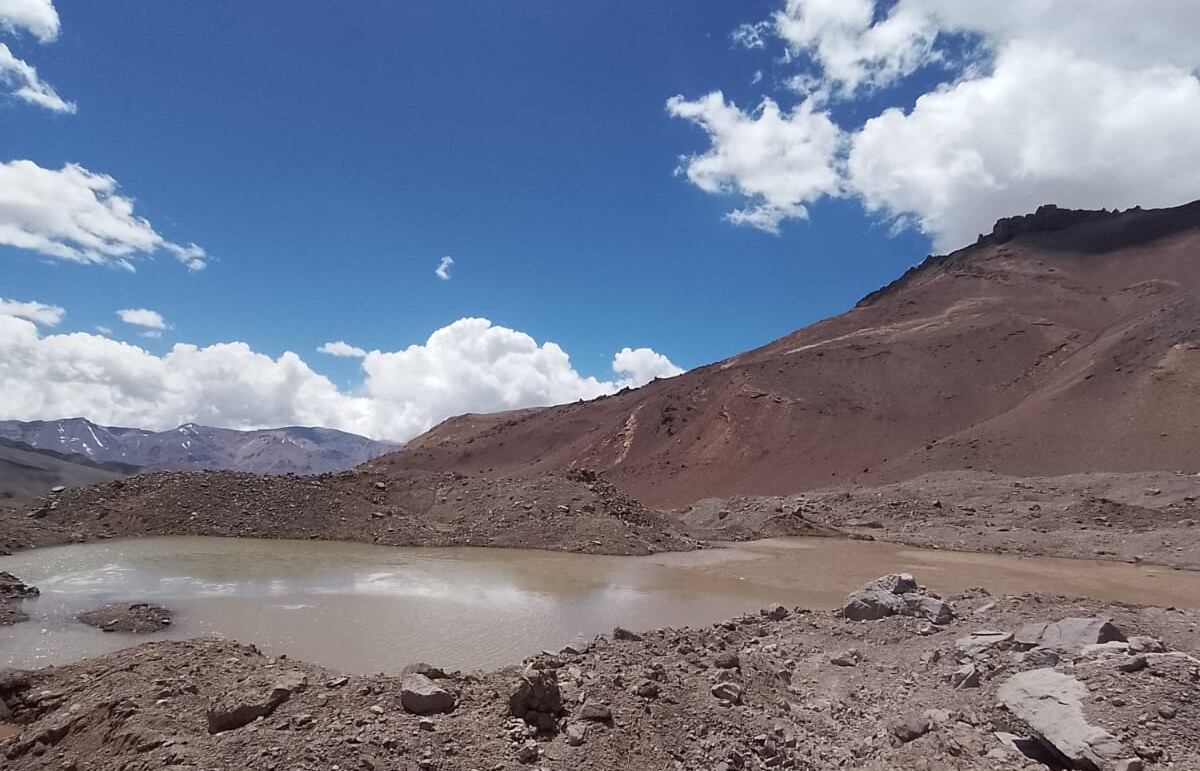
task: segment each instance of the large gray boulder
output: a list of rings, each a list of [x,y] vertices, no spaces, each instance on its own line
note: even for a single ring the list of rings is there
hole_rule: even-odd
[[[419,715],[425,715],[451,712],[455,707],[455,697],[453,693],[434,682],[427,676],[417,673],[413,673],[403,677],[401,685],[401,704],[406,711]]]
[[[1119,741],[1106,730],[1089,724],[1083,713],[1081,700],[1088,692],[1086,686],[1073,677],[1052,669],[1038,669],[1020,673],[1007,680],[998,691],[998,698],[1012,714],[1029,726],[1033,733],[1069,761],[1072,768],[1099,771],[1110,767],[1111,763],[1125,754]]]
[[[886,575],[872,581],[848,595],[842,609],[842,615],[849,620],[876,620],[895,615],[904,615],[926,619],[938,625],[949,623],[954,617],[954,611],[950,604],[926,592],[921,591],[913,576],[903,573]]]
[[[1013,637],[1019,648],[1028,649],[1039,647],[1074,653],[1082,651],[1085,646],[1118,641],[1125,641],[1125,635],[1108,619],[1100,617],[1077,618],[1073,617],[1054,622],[1045,622],[1026,624]]]
[[[207,712],[208,733],[215,734],[242,727],[260,718],[269,716],[282,704],[290,699],[293,694],[304,690],[308,679],[301,673],[286,673],[270,684],[260,683],[246,683],[212,701]]]
[[[842,611],[845,618],[858,621],[869,620],[876,620],[895,615],[901,614],[905,608],[905,603],[902,598],[888,591],[876,589],[868,590],[864,589],[853,592],[847,597]]]

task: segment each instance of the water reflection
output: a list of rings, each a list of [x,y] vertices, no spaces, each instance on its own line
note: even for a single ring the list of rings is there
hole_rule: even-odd
[[[574,637],[609,631],[616,624],[635,629],[707,623],[775,602],[818,608],[835,606],[849,589],[884,572],[907,569],[936,590],[951,591],[981,585],[997,592],[1042,591],[1161,605],[1193,605],[1200,601],[1200,574],[1117,564],[922,551],[875,543],[821,539],[781,539],[706,551],[633,558],[480,548],[418,549],[310,541],[186,538],[140,539],[51,548],[0,558],[0,567],[41,587],[41,598],[26,605],[33,621],[0,630],[0,666],[38,666],[103,653],[144,639],[102,633],[73,621],[79,611],[109,601],[150,600],[176,609],[176,624],[163,636],[178,639],[212,634],[255,643],[265,650],[357,672],[393,671],[418,658],[458,668],[485,668],[510,663],[546,647],[556,648]]]

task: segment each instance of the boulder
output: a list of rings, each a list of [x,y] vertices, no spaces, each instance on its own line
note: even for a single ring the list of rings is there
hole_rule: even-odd
[[[979,657],[994,649],[1004,649],[1011,646],[1014,636],[1010,633],[988,630],[981,630],[972,633],[966,637],[958,638],[955,643],[955,647],[960,653],[973,658]]]
[[[774,621],[780,621],[786,618],[789,614],[787,608],[780,604],[776,603],[767,608],[761,610],[760,614]]]
[[[926,734],[932,727],[931,721],[923,715],[912,715],[893,723],[890,728],[891,733],[902,743],[908,743]]]
[[[1033,733],[1071,763],[1073,768],[1098,770],[1107,768],[1118,758],[1126,754],[1117,739],[1106,730],[1090,725],[1083,714],[1082,699],[1088,692],[1087,688],[1074,677],[1051,669],[1036,669],[1014,675],[1001,686],[998,692],[999,699],[1012,714],[1029,726]]]
[[[1026,624],[1016,634],[1014,639],[1018,646],[1025,648],[1043,647],[1072,653],[1081,651],[1087,645],[1117,641],[1125,641],[1125,636],[1109,619],[1098,617],[1068,618],[1055,622],[1046,622]]]
[[[442,669],[423,662],[416,662],[405,666],[401,672],[401,677],[413,674],[419,674],[431,679],[443,679],[448,677],[447,673]]]
[[[898,596],[890,592],[881,590],[858,590],[848,596],[842,610],[843,616],[848,619],[857,621],[870,620],[876,620],[902,613],[905,608],[905,602]]]
[[[717,655],[714,660],[714,666],[719,669],[740,669],[740,660],[737,654],[729,652],[724,652]]]
[[[524,672],[515,689],[509,698],[509,713],[513,716],[528,720],[527,716],[533,713],[535,720],[537,712],[555,716],[563,711],[563,702],[557,679],[552,671],[531,669]]]
[[[572,722],[567,725],[565,733],[567,743],[572,746],[579,746],[585,743],[587,735],[587,725]]]
[[[140,634],[152,633],[165,629],[171,625],[173,612],[165,607],[147,603],[121,603],[107,605],[79,614],[76,619],[83,623],[100,629],[105,632],[118,632]]]
[[[598,722],[610,722],[612,719],[612,714],[610,708],[605,705],[593,702],[585,702],[580,709],[578,716],[579,720]]]
[[[428,677],[421,674],[414,673],[403,677],[401,685],[401,704],[406,711],[419,715],[425,715],[451,712],[455,707],[455,697],[453,693],[434,682]]]
[[[953,620],[954,614],[952,607],[947,602],[932,596],[915,593],[908,593],[901,596],[904,606],[902,613],[905,615],[920,618],[924,618],[934,624],[943,625]]]
[[[899,595],[918,592],[919,587],[915,579],[911,574],[903,573],[885,575],[870,582],[862,587],[861,591],[882,591],[892,594]]]
[[[215,734],[242,727],[260,718],[266,717],[273,713],[277,707],[290,699],[293,694],[304,690],[307,684],[306,677],[301,673],[291,673],[283,676],[270,685],[259,683],[244,684],[235,690],[228,692],[211,703],[207,712],[208,733]]]

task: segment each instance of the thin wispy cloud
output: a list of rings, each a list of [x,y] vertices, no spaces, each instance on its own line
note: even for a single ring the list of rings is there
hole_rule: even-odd
[[[435,269],[435,275],[442,280],[447,281],[451,280],[450,269],[454,263],[454,259],[449,256],[443,256]]]
[[[116,312],[121,321],[127,324],[161,332],[169,327],[161,314],[153,310],[142,308],[137,309],[123,309]]]

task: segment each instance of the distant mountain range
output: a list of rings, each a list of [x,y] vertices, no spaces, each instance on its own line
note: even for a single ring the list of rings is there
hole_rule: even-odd
[[[145,469],[172,470],[224,469],[266,474],[314,474],[345,470],[394,450],[399,446],[332,429],[297,427],[243,431],[186,424],[175,429],[158,432],[132,428],[101,426],[82,417],[48,421],[0,421],[0,438],[27,445],[31,448],[76,456],[96,464],[118,463]]]
[[[4,506],[6,502],[23,500],[43,494],[57,486],[74,487],[106,482],[136,472],[138,467],[119,463],[96,463],[83,456],[33,448],[26,444],[6,439],[0,439],[0,506]]]

